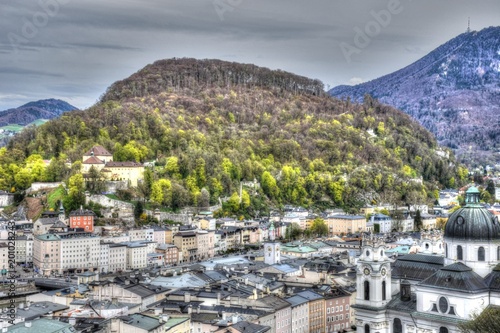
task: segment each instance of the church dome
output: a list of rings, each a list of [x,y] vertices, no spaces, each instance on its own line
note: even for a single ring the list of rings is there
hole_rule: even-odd
[[[480,193],[478,189],[473,186],[466,191],[466,206],[457,210],[450,215],[445,227],[444,238],[450,240],[481,241],[487,241],[496,239],[500,239],[500,225],[498,219],[491,213],[481,205],[479,204],[480,200],[479,197]]]

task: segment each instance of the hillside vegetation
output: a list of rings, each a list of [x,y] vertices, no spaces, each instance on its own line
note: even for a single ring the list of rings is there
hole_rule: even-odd
[[[0,186],[4,189],[21,188],[30,182],[19,184],[9,165],[18,164],[20,170],[26,169],[32,180],[59,180],[77,172],[80,162],[74,163],[72,172],[63,165],[66,160],[81,161],[82,154],[96,143],[102,145],[114,154],[114,160],[156,161],[156,167],[146,173],[144,184],[137,189],[135,194],[158,204],[176,208],[191,205],[204,206],[218,202],[218,197],[230,197],[225,206],[226,212],[257,216],[267,202],[277,206],[288,203],[307,206],[340,207],[355,211],[365,203],[422,203],[435,200],[436,189],[455,185],[465,180],[466,170],[457,166],[452,155],[438,154],[439,149],[433,136],[408,116],[397,110],[368,98],[361,104],[354,104],[329,97],[323,92],[322,82],[287,73],[254,66],[213,60],[172,59],[155,62],[130,77],[111,86],[96,105],[84,111],[71,111],[36,128],[29,128],[16,136],[0,155],[1,173]],[[31,172],[35,160],[54,158],[48,168],[37,173]],[[238,195],[240,181],[260,181],[260,189],[244,188],[240,199]]]

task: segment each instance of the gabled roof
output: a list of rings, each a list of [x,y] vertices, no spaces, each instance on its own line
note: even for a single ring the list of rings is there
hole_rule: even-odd
[[[487,291],[489,288],[481,276],[476,273],[469,267],[460,262],[458,262],[444,267],[426,279],[420,282],[418,286],[430,287],[442,289],[452,290],[465,293],[477,293]]]
[[[103,164],[105,163],[96,157],[94,156],[91,157],[82,162],[82,164]]]
[[[95,146],[93,146],[90,150],[86,152],[83,156],[112,156],[112,154],[108,152],[105,148],[99,145]]]

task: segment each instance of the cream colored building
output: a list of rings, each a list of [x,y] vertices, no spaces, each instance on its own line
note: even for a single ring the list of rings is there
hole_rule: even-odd
[[[123,244],[111,244],[109,247],[109,271],[112,272],[123,271],[126,269],[127,261],[127,246]]]
[[[60,237],[56,234],[42,234],[44,235],[39,235],[34,238],[33,247],[33,263],[35,271],[45,275],[50,275],[51,272],[58,272],[61,266],[60,264],[61,246]]]
[[[144,168],[143,164],[132,161],[117,162],[113,161],[113,156],[103,146],[95,146],[83,155],[82,162],[82,173],[88,173],[93,166],[97,170],[101,171],[104,176],[109,180],[125,180],[129,182],[130,186],[137,186],[138,182],[143,179]]]
[[[329,234],[331,236],[335,235],[355,233],[362,232],[366,230],[366,219],[364,216],[356,215],[333,215],[328,217],[325,221],[328,226]]]

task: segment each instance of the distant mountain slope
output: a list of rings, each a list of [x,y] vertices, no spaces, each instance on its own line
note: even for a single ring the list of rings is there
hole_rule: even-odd
[[[348,97],[360,102],[365,94],[369,94],[383,102],[401,109],[416,119],[425,127],[435,134],[438,142],[454,149],[465,160],[479,158],[483,161],[494,155],[490,152],[500,150],[500,27],[492,27],[476,32],[464,33],[444,44],[414,63],[398,71],[371,81],[354,86],[338,86],[329,91],[331,95],[344,99]]]
[[[56,99],[48,99],[30,102],[17,108],[9,109],[4,111],[0,111],[0,126],[4,126],[14,124],[25,126],[39,119],[50,119],[55,118],[68,111],[77,110],[77,108],[64,101]]]

